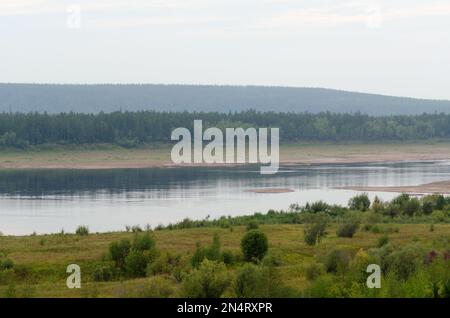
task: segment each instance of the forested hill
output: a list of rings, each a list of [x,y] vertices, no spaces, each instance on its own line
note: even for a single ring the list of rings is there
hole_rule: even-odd
[[[214,111],[223,112],[253,109],[260,111],[303,112],[319,113],[325,111],[344,113],[353,112],[359,112],[370,115],[415,114],[441,112],[450,113],[450,101],[427,100],[340,91],[328,89],[249,86],[212,86],[178,85],[63,85],[44,84],[0,84],[0,112],[28,112],[33,111],[54,113],[65,112],[110,112],[118,110],[134,111],[141,110],[172,111]]]

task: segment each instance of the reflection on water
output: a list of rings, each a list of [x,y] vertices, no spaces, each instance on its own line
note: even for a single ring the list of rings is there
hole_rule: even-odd
[[[296,202],[303,204],[309,201],[323,200],[330,203],[345,204],[355,191],[333,189],[334,187],[356,185],[382,186],[413,185],[450,179],[450,163],[442,162],[421,162],[382,164],[322,165],[305,166],[295,165],[282,167],[277,175],[261,175],[258,167],[217,168],[131,169],[107,170],[38,170],[0,171],[0,231],[9,234],[39,233],[60,231],[63,227],[66,231],[72,231],[80,224],[87,224],[93,231],[106,231],[123,229],[125,225],[144,224],[156,225],[162,223],[178,221],[186,217],[197,219],[212,216],[247,214],[259,211],[264,212],[271,208],[278,209],[287,209],[290,204]],[[246,192],[245,190],[261,187],[272,187],[293,188],[295,192],[278,194],[266,194]],[[390,199],[395,193],[377,193],[384,199]]]

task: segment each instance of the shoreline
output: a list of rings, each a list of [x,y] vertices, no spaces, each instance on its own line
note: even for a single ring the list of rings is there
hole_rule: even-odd
[[[152,148],[140,148],[130,149],[120,148],[106,149],[102,148],[94,149],[57,149],[22,151],[0,150],[0,170],[42,169],[78,169],[82,170],[103,169],[130,169],[196,167],[233,167],[245,165],[241,163],[237,164],[222,163],[218,164],[174,164],[170,158],[170,147],[156,147]],[[342,164],[385,163],[390,162],[394,163],[420,161],[433,161],[450,160],[450,142],[432,143],[396,144],[392,143],[380,144],[289,144],[280,146],[280,165],[286,166],[293,165]]]
[[[380,192],[392,192],[412,194],[422,195],[425,194],[450,194],[450,179],[445,181],[441,181],[424,184],[412,186],[404,186],[374,187],[366,186],[368,187],[360,186],[354,186],[338,187],[335,189],[349,190],[362,191],[373,192],[371,191]]]

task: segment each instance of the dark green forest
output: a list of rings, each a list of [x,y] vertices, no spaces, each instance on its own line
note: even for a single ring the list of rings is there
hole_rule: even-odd
[[[441,139],[450,138],[450,115],[442,114],[426,114],[411,116],[395,116],[373,117],[361,114],[323,113],[316,114],[304,113],[283,113],[248,111],[223,114],[216,112],[168,112],[143,111],[139,112],[117,112],[92,114],[70,113],[51,114],[41,113],[0,113],[0,145],[4,147],[15,147],[22,148],[45,144],[63,144],[74,145],[108,143],[126,147],[133,147],[150,143],[169,143],[172,130],[178,127],[192,128],[194,119],[202,119],[204,129],[212,126],[222,128],[231,127],[257,127],[280,128],[280,142],[329,141],[335,142],[344,141],[361,141],[366,142],[420,140],[435,138]]]

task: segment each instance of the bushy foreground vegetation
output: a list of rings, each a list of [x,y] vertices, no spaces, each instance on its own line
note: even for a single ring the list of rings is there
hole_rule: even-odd
[[[75,235],[62,233],[53,235],[20,237],[0,237],[0,296],[10,297],[57,296],[86,297],[112,296],[119,297],[450,297],[450,241],[449,202],[447,197],[436,195],[418,198],[402,195],[389,202],[382,202],[377,199],[372,202],[364,194],[351,199],[348,207],[329,206],[321,201],[301,207],[294,204],[288,212],[271,212],[252,216],[199,221],[186,221],[163,228],[143,230],[136,226],[125,232],[98,234],[90,234],[86,227],[80,227]],[[72,263],[79,264],[82,270],[83,283],[81,290],[70,290],[65,287],[66,266]],[[380,289],[369,289],[365,283],[369,274],[365,271],[369,264],[379,264],[382,274]]]
[[[411,116],[391,116],[373,117],[357,113],[322,113],[318,114],[298,113],[259,112],[251,110],[225,114],[218,112],[158,112],[154,111],[102,113],[94,114],[70,113],[51,114],[43,113],[0,113],[0,146],[21,148],[46,144],[73,145],[107,143],[127,147],[134,147],[148,143],[169,143],[173,129],[184,126],[192,131],[194,120],[203,119],[204,128],[217,127],[221,129],[237,127],[279,127],[281,142],[314,141],[392,141],[442,139],[450,139],[450,115],[442,114],[427,114]]]
[[[336,205],[330,205],[322,201],[307,203],[304,207],[292,203],[288,211],[282,211],[269,210],[266,214],[258,213],[251,215],[228,217],[224,216],[217,219],[208,218],[201,220],[184,219],[183,221],[173,224],[156,226],[154,230],[170,230],[203,227],[214,227],[231,228],[235,226],[246,226],[250,228],[257,228],[259,224],[307,224],[305,236],[312,241],[319,241],[323,235],[325,226],[331,222],[341,224],[338,236],[351,237],[361,225],[366,230],[372,229],[375,233],[380,230],[378,224],[389,223],[399,223],[418,224],[450,223],[450,196],[445,196],[440,194],[426,195],[420,198],[406,194],[402,194],[388,202],[384,202],[377,197],[371,202],[367,194],[363,193],[350,199],[347,207]]]

